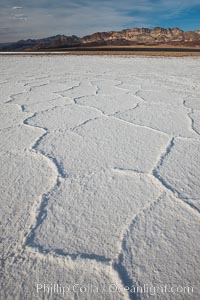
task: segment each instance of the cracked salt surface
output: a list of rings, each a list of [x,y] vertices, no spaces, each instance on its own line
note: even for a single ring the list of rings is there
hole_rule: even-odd
[[[16,107],[16,105],[11,105],[1,104],[0,107],[0,131],[3,131],[1,130],[6,129],[16,125],[18,123],[22,123],[25,116],[25,115],[22,111],[20,106]]]
[[[186,140],[176,139],[173,146],[168,155],[164,160],[162,164],[158,169],[158,173],[171,187],[173,189],[178,192],[179,196],[185,200],[185,201],[189,200],[198,200],[200,195],[200,186],[199,184],[200,170],[198,162],[200,162],[200,139],[194,140]],[[178,168],[179,172],[176,172]]]
[[[137,97],[131,95],[127,95],[127,94],[123,95],[117,94],[115,97],[111,92],[110,94],[102,95],[88,96],[76,99],[76,103],[80,105],[93,107],[100,110],[103,114],[109,115],[114,114],[121,110],[126,110],[137,107],[139,101]]]
[[[176,293],[175,299],[199,299],[200,266],[199,255],[200,224],[199,213],[200,206],[199,171],[200,155],[199,75],[200,67],[198,58],[181,58],[81,57],[77,56],[31,57],[1,57],[0,95],[0,150],[1,232],[0,299],[128,299],[172,299],[170,293],[161,294],[158,289],[157,295],[152,296],[148,293],[128,293],[124,287],[128,286],[138,287],[146,284],[155,286],[166,285],[193,286],[194,291],[192,295]],[[42,290],[37,294],[36,283],[41,284],[59,284],[70,287],[69,293],[49,295]],[[72,290],[73,284],[91,288],[84,293]],[[113,284],[118,287],[117,291],[111,293],[108,287]]]
[[[146,126],[157,130],[162,131],[170,135],[176,136],[189,137],[195,137],[195,134],[193,130],[190,125],[191,121],[187,115],[187,110],[183,107],[180,106],[176,107],[170,106],[164,107],[163,105],[142,103],[138,105],[135,109],[119,113],[115,116],[132,123],[137,124],[141,126]],[[162,90],[159,91],[162,92]]]
[[[147,209],[142,211],[133,221],[124,239],[122,254],[122,264],[127,270],[129,277],[135,280],[136,286],[148,282],[149,286],[162,286],[166,284],[168,287],[180,285],[189,286],[194,286],[199,287],[199,274],[200,256],[199,258],[200,246],[199,215],[194,213],[190,208],[186,206],[177,199],[171,196],[164,194],[160,199]],[[164,294],[158,289],[157,294],[152,298],[161,299],[198,299],[199,297],[199,291],[197,287],[192,295],[182,294],[176,294],[175,298],[168,294]],[[149,299],[149,295],[145,294],[139,295],[143,299]]]
[[[109,259],[117,258],[119,252],[121,247],[121,237],[125,228],[129,225],[134,215],[138,214],[139,211],[160,196],[162,190],[155,186],[154,181],[146,175],[140,176],[134,173],[130,175],[126,175],[114,172],[103,171],[86,175],[84,177],[71,179],[62,184],[57,192],[52,195],[50,195],[47,208],[47,217],[37,230],[33,245],[50,250],[58,249],[65,253],[69,253],[74,254],[83,253],[88,255],[92,254]]]
[[[191,120],[192,118],[192,123],[193,129],[196,133],[200,135],[200,111],[194,111],[190,114]]]
[[[185,106],[192,109],[196,110],[200,110],[200,103],[199,98],[200,100],[200,94],[199,97],[195,98],[193,97],[189,97],[189,98],[185,100]]]
[[[48,156],[56,157],[59,162],[71,177],[82,176],[91,172],[95,173],[102,169],[106,169],[110,170],[114,168],[131,169],[141,172],[149,172],[157,161],[161,149],[164,150],[168,143],[169,137],[161,133],[158,133],[142,127],[136,127],[115,118],[98,117],[93,120],[88,121],[82,125],[78,125],[73,131],[69,131],[59,132],[58,127],[56,132],[49,132],[38,146],[38,150]],[[75,112],[79,109],[80,116],[79,117],[81,124],[83,120],[81,119],[82,111],[80,108],[74,110],[72,123],[74,127],[73,120],[77,117]],[[42,125],[37,122],[37,116],[34,125],[38,126]],[[30,120],[32,125],[35,118]],[[62,126],[66,126],[64,120]],[[44,123],[47,128],[48,124]],[[67,117],[67,122],[70,120]]]

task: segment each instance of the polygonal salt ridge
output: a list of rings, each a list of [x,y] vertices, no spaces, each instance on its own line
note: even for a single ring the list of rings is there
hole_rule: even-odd
[[[170,105],[165,106],[152,103],[142,102],[144,103],[139,103],[135,109],[131,109],[123,112],[117,113],[115,116],[126,121],[137,125],[149,127],[149,128],[160,131],[173,136],[190,137],[196,137],[196,134],[192,128],[190,118],[188,117],[188,113],[187,109],[182,106],[168,106]]]
[[[39,128],[34,128],[22,125],[14,124],[13,125],[13,126],[8,128],[5,130],[0,131],[0,140],[2,141],[0,144],[0,152],[4,152],[21,153],[25,151],[26,150],[30,150],[32,149],[32,145],[38,140],[38,138],[44,134],[44,130]]]
[[[79,82],[77,81],[76,81],[67,80],[63,82],[53,83],[51,82],[45,85],[37,86],[35,87],[33,91],[39,92],[56,93],[58,94],[60,91],[61,93],[71,89],[79,86]]]
[[[174,140],[173,145],[168,153],[162,162],[160,166],[157,167],[157,173],[159,177],[165,185],[177,194],[181,198],[187,202],[191,200],[199,199],[200,191],[199,183],[200,171],[199,167],[200,161],[200,143],[199,139],[182,139],[178,138]]]
[[[11,127],[18,126],[18,125],[23,123],[24,118],[29,116],[28,114],[24,114],[22,111],[20,106],[18,106],[10,104],[0,104],[0,130],[3,130]]]
[[[39,86],[32,87],[30,91],[25,92],[22,94],[13,96],[13,101],[11,102],[22,105],[26,105],[36,103],[47,102],[60,98],[62,98],[62,93],[64,93],[64,91],[69,90],[75,87],[79,84],[76,82],[70,82],[69,80],[69,82],[61,84],[46,84]]]
[[[148,103],[152,103],[163,104],[168,105],[179,106],[183,105],[183,100],[181,95],[177,92],[175,92],[172,90],[160,88],[157,90],[143,89],[138,92],[137,95],[137,96],[142,97],[140,98]]]
[[[90,95],[95,95],[97,90],[97,88],[96,87],[92,85],[91,81],[85,80],[84,80],[80,82],[78,86],[74,86],[74,87],[61,93],[62,96],[66,96],[75,99],[83,96]]]
[[[20,95],[28,90],[28,87],[25,87],[24,84],[20,84],[15,82],[16,81],[8,81],[8,82],[2,85],[1,86],[0,103],[4,104],[2,103],[12,102],[14,96],[19,94]]]
[[[25,105],[42,102],[49,101],[53,100],[59,97],[59,96],[52,93],[46,93],[45,89],[37,92],[35,90],[31,92],[25,92],[21,94],[13,96],[13,100],[12,103],[14,104]]]
[[[162,133],[151,130],[138,126],[134,126],[115,118],[108,117],[98,118],[84,122],[82,125],[77,126],[73,131],[52,131],[41,141],[37,148],[40,151],[52,157],[58,158],[58,163],[61,163],[65,171],[72,176],[83,175],[86,173],[102,169],[111,169],[115,168],[127,170],[135,170],[139,172],[151,172],[156,163],[161,153],[165,150],[169,142],[169,137]],[[55,123],[46,118],[42,117],[37,120],[37,116],[28,122],[30,124],[43,127]],[[74,109],[72,123],[76,117]],[[77,114],[77,119],[80,123],[80,114]],[[68,122],[70,121],[70,114],[67,118]],[[87,110],[85,110],[86,116],[88,116]],[[61,125],[64,126],[62,119],[61,120]],[[45,120],[49,121],[48,125]],[[53,125],[52,130],[55,129]]]
[[[69,257],[61,258],[51,254],[43,255],[28,248],[28,249],[23,256],[16,259],[14,265],[12,262],[6,263],[6,268],[2,275],[2,280],[4,283],[4,287],[1,291],[1,299],[24,299],[28,300],[37,299],[60,299],[64,300],[68,299],[95,300],[109,299],[110,300],[128,300],[129,298],[125,288],[124,288],[118,275],[113,269],[111,265],[100,263],[91,259],[84,259],[78,258],[74,260]],[[9,276],[11,272],[13,276]]]
[[[70,98],[60,97],[58,95],[58,98],[47,101],[43,101],[35,103],[26,104],[22,105],[24,113],[25,112],[31,112],[35,114],[37,114],[41,112],[53,110],[57,108],[57,107],[70,105],[70,104],[74,103],[73,100],[69,99]]]
[[[60,107],[56,107],[52,110],[47,110],[40,113],[38,113],[27,121],[28,124],[34,126],[39,127],[46,128],[50,131],[65,130],[72,129],[90,120],[101,116],[100,112],[96,110],[91,108],[78,106],[79,105],[69,105]]]
[[[76,82],[68,80],[62,83],[51,83],[39,86],[36,86],[30,90],[32,91],[28,93],[24,95],[23,95],[21,100],[16,99],[15,98],[16,102],[22,101],[20,102],[23,103],[23,107],[24,111],[40,112],[46,110],[53,109],[58,106],[64,106],[70,104],[74,103],[73,102],[70,98],[63,97],[62,94],[63,91],[73,88],[79,84],[80,83]]]
[[[188,97],[184,99],[184,105],[189,108],[193,110],[200,110],[200,94],[195,96],[194,95],[188,96]]]
[[[136,95],[136,94],[141,88],[141,82],[140,84],[134,83],[134,79],[132,82],[122,82],[122,84],[118,85],[118,89],[124,90],[125,91],[129,94],[132,95]]]
[[[39,249],[43,252],[52,252],[63,255],[79,255],[85,257],[95,257],[100,260],[114,259],[118,257],[121,247],[122,238],[125,228],[128,227],[134,217],[143,209],[158,198],[162,192],[155,184],[155,180],[147,175],[140,175],[133,172],[127,174],[123,172],[107,171],[106,170],[92,174],[65,180],[60,186],[58,192],[49,195],[47,206],[45,207],[46,217],[43,222],[39,223],[33,235],[34,239],[30,245]]]
[[[97,89],[96,94],[99,95],[111,95],[113,96],[121,94],[126,94],[130,92],[130,90],[123,89],[120,87],[121,81],[111,80],[94,80],[90,83],[92,83],[92,85],[96,86]]]
[[[1,253],[3,256],[17,246],[21,246],[26,230],[34,223],[37,216],[37,211],[39,204],[41,195],[49,190],[55,183],[57,177],[57,173],[53,164],[38,154],[29,152],[20,152],[16,149],[10,150],[5,149],[4,153],[0,153],[0,162],[1,166],[0,171],[1,182],[0,180],[1,200],[1,227],[2,225],[1,237],[3,241],[1,244]],[[9,188],[5,188],[8,186],[9,184]]]
[[[19,83],[23,83],[25,87],[28,87],[29,89],[29,91],[35,88],[42,86],[47,85],[49,82],[48,78],[43,78],[43,77],[41,78],[35,78],[31,80],[30,81],[27,77],[27,80],[18,81]]]
[[[162,195],[158,201],[142,212],[132,221],[132,224],[124,238],[121,263],[127,271],[129,278],[133,279],[138,290],[138,295],[140,299],[149,299],[150,293],[156,294],[159,299],[171,299],[171,287],[190,287],[190,293],[184,292],[176,293],[176,299],[199,299],[199,279],[200,275],[199,268],[200,260],[198,254],[200,250],[199,240],[200,236],[200,231],[199,214],[179,200],[168,194]],[[145,285],[153,289],[142,293],[141,288]],[[163,294],[159,287],[163,287],[167,286],[167,291]]]
[[[200,111],[192,111],[194,112],[189,115],[192,121],[192,127],[195,132],[199,135],[200,135]]]
[[[14,104],[6,103],[4,104],[0,104],[0,114],[5,115],[7,115],[17,113],[22,113],[22,112],[20,107]]]
[[[100,110],[103,114],[107,114],[108,115],[113,114],[117,112],[127,110],[136,107],[139,101],[139,99],[133,95],[126,94],[122,94],[118,93],[117,95],[113,95],[112,93],[106,95],[102,95],[100,92],[100,94],[89,96],[82,97],[76,100],[76,104],[82,105],[89,106]]]

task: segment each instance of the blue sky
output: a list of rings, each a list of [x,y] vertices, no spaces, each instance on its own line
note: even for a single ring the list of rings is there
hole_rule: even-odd
[[[179,27],[184,30],[191,30],[200,29],[200,0],[121,0],[76,0],[72,1],[68,0],[35,0],[31,1],[25,0],[0,0],[0,42],[16,41],[20,39],[35,38],[40,38],[59,34],[83,36],[98,31],[118,30],[135,27],[147,27],[152,28],[157,26],[164,27]]]

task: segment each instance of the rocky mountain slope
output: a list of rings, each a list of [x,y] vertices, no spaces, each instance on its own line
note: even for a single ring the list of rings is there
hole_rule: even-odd
[[[185,32],[177,28],[170,29],[170,28],[165,29],[157,27],[153,29],[143,28],[138,28],[128,29],[120,31],[105,32],[92,34],[93,35],[85,36],[82,40],[82,44],[101,44],[103,43],[107,45],[152,45],[169,44],[176,45],[191,44],[200,45],[200,31],[189,31]]]
[[[36,50],[52,48],[59,48],[64,46],[68,46],[68,47],[72,46],[76,46],[80,44],[79,40],[81,39],[75,36],[56,35],[56,36],[46,38],[42,39],[35,39],[37,40],[31,39],[25,40],[21,40],[8,46],[6,46],[0,47],[0,50],[10,51],[14,50],[18,51],[25,50]]]
[[[81,38],[73,35],[72,36],[58,35],[42,39],[35,40],[31,39],[19,41],[8,46],[4,46],[0,48],[1,51],[19,51],[23,50],[27,51],[31,50],[52,49],[73,47],[92,46],[102,46],[111,45],[115,46],[136,45],[155,45],[194,46],[200,46],[200,30],[194,31],[184,31],[177,28],[169,28],[165,29],[163,28],[157,27],[153,29],[143,28],[138,28],[126,29],[121,31],[99,32],[89,35],[85,36]]]

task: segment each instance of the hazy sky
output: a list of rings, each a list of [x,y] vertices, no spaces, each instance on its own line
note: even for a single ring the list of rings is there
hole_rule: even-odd
[[[20,39],[35,38],[40,38],[58,34],[72,35],[73,34],[81,36],[98,31],[116,30],[135,27],[154,27],[158,26],[165,27],[179,27],[185,30],[200,29],[200,0],[107,0],[76,0],[72,1],[68,0],[35,0],[31,1],[25,0],[0,0],[0,42],[16,41]]]

